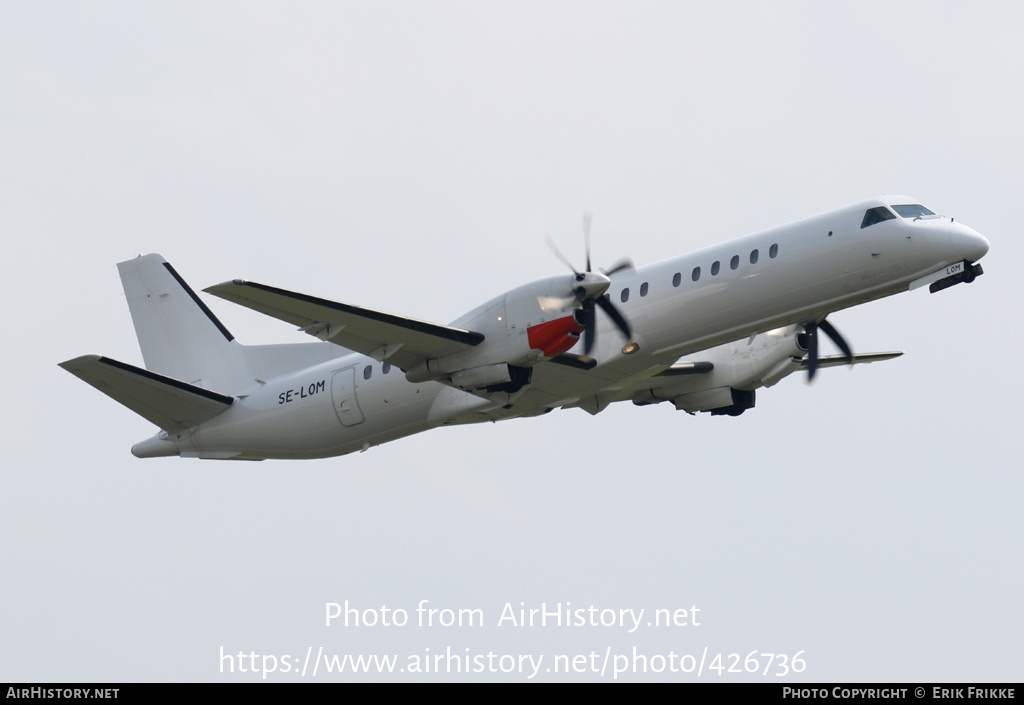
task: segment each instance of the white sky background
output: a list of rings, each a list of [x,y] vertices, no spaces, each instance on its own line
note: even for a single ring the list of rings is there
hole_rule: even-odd
[[[6,2],[0,5],[0,274],[6,306],[3,490],[0,494],[0,681],[252,680],[219,672],[219,653],[386,653],[537,654],[633,653],[803,653],[808,669],[794,680],[1021,681],[1024,673],[1019,377],[1014,362],[1022,343],[1017,276],[1024,111],[1020,3],[881,3],[400,3],[108,3]],[[564,271],[540,240],[547,228],[574,262],[582,262],[580,212],[592,209],[594,261],[606,265],[628,253],[641,265],[881,193],[904,193],[983,232],[993,244],[980,281],[933,295],[919,290],[830,316],[859,351],[906,349],[899,361],[824,373],[812,388],[795,377],[759,394],[757,408],[736,419],[618,405],[595,417],[574,409],[537,419],[439,430],[346,457],[321,461],[241,463],[134,459],[129,447],[154,432],[146,422],[57,367],[60,361],[91,352],[142,364],[114,263],[142,253],[160,251],[197,290],[236,276],[442,323],[517,284]],[[701,607],[700,628],[496,628],[505,602],[619,609]],[[458,629],[323,627],[325,601],[362,606],[481,608],[488,626]],[[306,341],[286,325],[207,296],[209,306],[244,343]],[[729,674],[704,680],[779,680]]]

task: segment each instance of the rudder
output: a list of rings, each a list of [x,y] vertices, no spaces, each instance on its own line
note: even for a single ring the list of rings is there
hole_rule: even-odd
[[[234,337],[163,257],[158,254],[149,254],[119,263],[118,268],[146,368],[151,371],[205,388],[212,388],[213,380],[207,377],[232,345]]]

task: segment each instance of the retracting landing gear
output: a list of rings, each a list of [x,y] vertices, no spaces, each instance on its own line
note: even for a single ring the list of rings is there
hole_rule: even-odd
[[[733,401],[733,405],[710,410],[710,414],[714,416],[718,415],[739,416],[746,410],[755,406],[756,398],[756,392],[753,390],[741,390],[733,388],[731,390]]]

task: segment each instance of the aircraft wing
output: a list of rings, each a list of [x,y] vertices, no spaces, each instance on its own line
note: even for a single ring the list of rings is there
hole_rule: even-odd
[[[903,351],[895,351],[891,352],[853,354],[853,364],[865,364],[892,359],[903,355]],[[844,355],[819,356],[817,365],[819,369],[829,367],[845,365],[850,364]],[[808,358],[805,357],[801,362],[801,368],[806,368],[809,362]]]
[[[295,325],[301,330],[320,339],[395,365],[406,371],[422,360],[449,355],[479,344],[484,340],[483,334],[477,333],[332,301],[243,280],[234,280],[206,288],[206,292]]]
[[[224,395],[99,355],[87,355],[60,363],[63,368],[166,431],[172,432],[196,426],[227,410],[233,404],[234,398]]]

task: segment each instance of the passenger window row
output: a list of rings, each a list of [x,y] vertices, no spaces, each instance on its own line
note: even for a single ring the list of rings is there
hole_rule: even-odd
[[[365,380],[369,380],[371,378],[373,371],[373,365],[366,365],[363,371],[363,376]],[[382,373],[386,375],[390,372],[391,368],[392,367],[390,363],[384,362],[382,365]]]
[[[710,276],[717,276],[721,270],[721,262],[716,260],[710,265]],[[760,257],[759,249],[755,249],[750,252],[748,259],[751,264],[757,264]],[[770,246],[768,254],[771,259],[777,258],[780,246],[776,243]],[[729,262],[730,269],[735,270],[739,268],[740,262],[740,255],[734,255]],[[692,281],[696,282],[700,280],[702,271],[701,267],[697,266],[692,270],[691,277]],[[682,273],[677,272],[672,276],[672,287],[680,287],[682,280]],[[630,298],[630,291],[627,286],[620,292],[620,301],[625,304]],[[649,288],[648,282],[643,282],[640,287],[640,296],[644,297],[648,294]]]
[[[750,264],[757,264],[760,257],[759,249],[753,249],[749,254],[748,259]],[[710,265],[710,272],[711,276],[717,276],[721,270],[721,262],[716,260]],[[741,259],[739,255],[734,255],[729,262],[729,268],[736,271],[739,267]],[[697,266],[692,270],[691,277],[692,281],[696,282],[700,280],[702,271],[701,267]],[[778,243],[770,245],[769,252],[769,258],[773,259],[777,257],[779,249]],[[681,279],[681,274],[677,273],[673,278],[673,286],[678,286]]]

